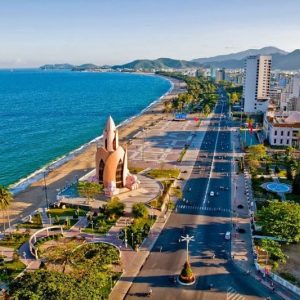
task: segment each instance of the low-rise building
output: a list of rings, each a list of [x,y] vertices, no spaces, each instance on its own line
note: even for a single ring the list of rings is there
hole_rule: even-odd
[[[278,111],[274,112],[269,110],[265,115],[264,120],[264,125],[263,123],[265,137],[269,142],[273,146],[288,146],[299,147],[300,135],[300,111]]]

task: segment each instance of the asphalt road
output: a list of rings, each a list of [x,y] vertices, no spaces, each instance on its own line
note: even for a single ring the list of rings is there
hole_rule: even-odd
[[[232,160],[231,156],[232,146],[230,142],[231,124],[227,118],[228,106],[220,100],[215,109],[215,113],[209,125],[201,146],[199,154],[191,175],[185,186],[183,200],[177,203],[176,212],[172,213],[147,260],[134,282],[125,299],[143,299],[151,287],[152,293],[149,299],[226,299],[230,300],[255,299],[265,299],[268,295],[273,299],[279,299],[251,277],[243,274],[234,265],[231,260],[230,247],[230,241],[224,239],[225,232],[231,230],[231,176]],[[186,243],[179,241],[181,236],[187,234],[194,236],[194,241],[189,244],[190,262],[197,281],[191,286],[183,286],[173,281],[173,277],[179,274],[186,259]],[[214,191],[214,196],[210,196],[210,191]],[[213,290],[208,288],[212,282]]]

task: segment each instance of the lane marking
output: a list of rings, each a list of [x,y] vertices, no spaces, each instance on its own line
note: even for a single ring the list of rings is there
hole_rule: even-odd
[[[206,204],[208,191],[209,190],[210,182],[213,170],[215,157],[216,151],[219,135],[221,123],[221,117],[219,117],[219,119],[218,130],[215,144],[214,151],[212,159],[212,161],[209,176],[206,188],[203,204],[204,205]],[[221,116],[223,113],[224,104],[222,101]]]

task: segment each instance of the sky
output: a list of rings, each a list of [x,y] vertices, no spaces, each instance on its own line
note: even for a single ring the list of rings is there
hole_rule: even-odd
[[[48,63],[70,63],[74,64],[93,63],[99,65],[110,64],[122,64],[137,59],[153,59],[161,57],[167,57],[188,60],[201,57],[207,57],[241,51],[251,48],[261,48],[267,46],[274,46],[287,51],[292,51],[300,48],[300,0],[149,0],[0,0],[0,67],[33,67]]]

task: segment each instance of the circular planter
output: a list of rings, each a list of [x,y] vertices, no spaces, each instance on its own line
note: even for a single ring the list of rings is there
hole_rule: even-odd
[[[178,283],[180,283],[182,285],[187,285],[185,286],[192,285],[194,284],[196,280],[195,281],[195,277],[194,275],[190,277],[184,277],[180,275],[177,278]]]

